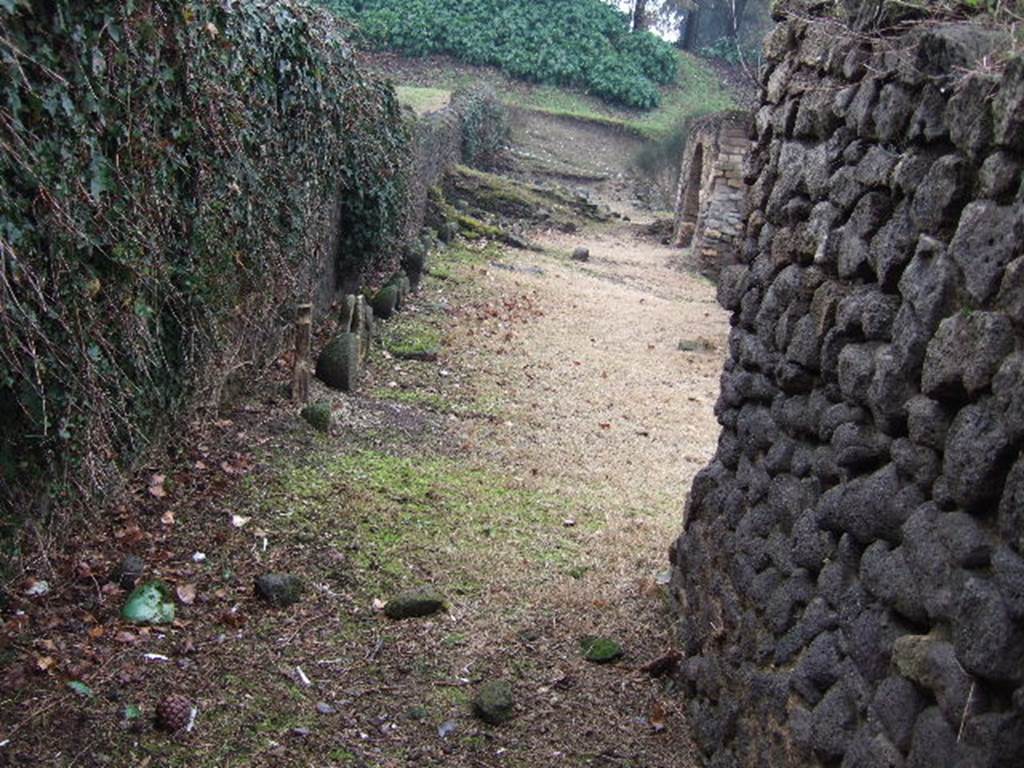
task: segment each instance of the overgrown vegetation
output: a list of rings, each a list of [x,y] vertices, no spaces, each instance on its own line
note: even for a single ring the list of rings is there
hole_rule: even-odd
[[[391,88],[360,75],[334,17],[291,0],[223,4],[212,0],[80,3],[58,0],[45,11],[23,2],[0,2],[0,147],[0,424],[0,498],[8,524],[15,508],[26,509],[29,491],[74,489],[87,496],[107,491],[159,433],[202,395],[212,402],[231,373],[245,369],[284,320],[280,312],[309,294],[326,269],[353,272],[371,268],[386,255],[402,214],[408,133]],[[339,251],[325,253],[339,214]]]
[[[452,104],[461,117],[462,129],[462,160],[472,167],[488,169],[500,166],[510,138],[510,123],[507,109],[499,100],[494,90],[487,86],[477,86],[467,91],[455,93]]]
[[[414,56],[446,52],[472,64],[494,64],[516,77],[536,82],[577,86],[609,101],[647,110],[660,104],[658,85],[673,82],[677,61],[671,46],[648,32],[630,32],[628,17],[600,0],[550,0],[541,4],[530,0],[358,0],[354,2],[324,1],[333,10],[359,22],[368,41]]]

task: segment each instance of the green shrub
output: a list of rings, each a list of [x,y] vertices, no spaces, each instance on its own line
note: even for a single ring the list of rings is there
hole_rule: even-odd
[[[53,1],[44,5],[0,1],[0,298],[0,513],[23,507],[32,490],[75,488],[88,498],[104,493],[174,424],[180,424],[197,402],[214,404],[228,376],[269,353],[274,330],[291,321],[283,312],[317,285],[331,257],[343,271],[370,270],[389,253],[403,210],[408,131],[391,88],[361,76],[336,18],[296,0],[259,0],[230,4],[212,0],[156,0],[146,3]],[[342,238],[336,253],[326,253],[340,206]]]
[[[452,104],[461,117],[462,129],[462,156],[465,163],[471,166],[484,169],[495,168],[501,164],[510,138],[510,123],[507,108],[501,103],[493,89],[484,85],[464,91],[457,92],[453,97]]]
[[[359,22],[367,39],[413,56],[446,53],[473,64],[496,65],[516,77],[543,83],[578,86],[606,100],[642,109],[654,108],[659,102],[658,84],[668,84],[674,80],[677,60],[671,46],[648,32],[630,33],[628,17],[600,0],[379,0],[364,0],[346,15]]]

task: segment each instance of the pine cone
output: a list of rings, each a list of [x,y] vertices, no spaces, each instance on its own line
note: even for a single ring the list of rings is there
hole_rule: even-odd
[[[159,704],[156,711],[157,726],[172,733],[181,730],[187,726],[191,718],[192,703],[184,696],[177,694],[169,694]]]

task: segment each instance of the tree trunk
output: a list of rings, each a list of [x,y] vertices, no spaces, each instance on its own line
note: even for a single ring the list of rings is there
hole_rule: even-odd
[[[680,24],[680,36],[677,44],[679,48],[686,51],[693,51],[696,43],[700,16],[700,7],[697,6],[684,15]]]
[[[647,0],[634,0],[634,4],[632,18],[632,27],[633,31],[641,31],[647,29],[647,16],[646,12],[647,4]]]
[[[732,22],[730,26],[730,32],[729,36],[732,38],[738,38],[738,34],[743,25],[743,21],[747,0],[732,0]]]

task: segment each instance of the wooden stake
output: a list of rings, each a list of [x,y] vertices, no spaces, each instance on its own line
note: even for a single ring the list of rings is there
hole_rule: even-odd
[[[296,311],[295,338],[295,356],[293,370],[292,396],[294,401],[301,404],[308,402],[311,371],[310,353],[311,347],[312,304],[297,304]]]

